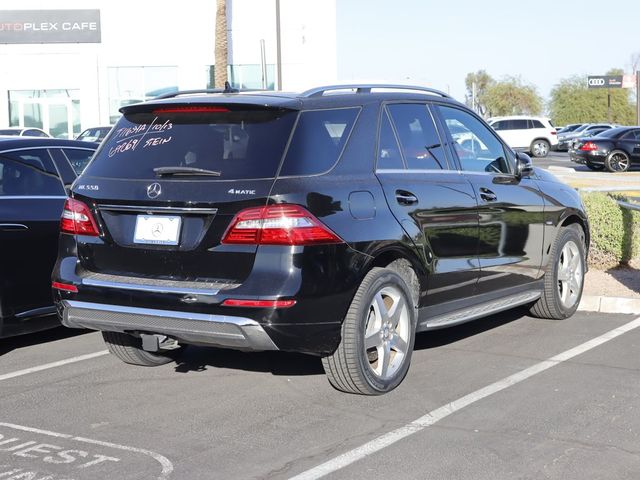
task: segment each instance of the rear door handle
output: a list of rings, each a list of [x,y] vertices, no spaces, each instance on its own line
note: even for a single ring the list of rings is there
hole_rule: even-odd
[[[480,197],[484,200],[488,202],[492,202],[497,200],[497,197],[495,193],[488,189],[483,187],[482,187],[478,190],[480,190]]]
[[[418,198],[410,192],[402,190],[396,190],[396,196],[397,202],[401,205],[410,205],[418,203]]]
[[[3,223],[1,224],[0,225],[0,229],[2,230],[9,231],[28,230],[27,226],[23,224],[11,223]]]

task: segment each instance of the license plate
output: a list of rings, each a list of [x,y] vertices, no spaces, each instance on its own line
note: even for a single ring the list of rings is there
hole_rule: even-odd
[[[169,245],[178,245],[181,222],[181,217],[176,216],[137,215],[134,237],[134,243]]]

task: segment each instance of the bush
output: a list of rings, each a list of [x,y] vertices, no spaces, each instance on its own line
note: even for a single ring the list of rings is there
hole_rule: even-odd
[[[612,194],[596,192],[582,193],[582,198],[589,218],[591,235],[591,241],[589,257],[589,266],[598,269],[614,268],[620,264],[628,264],[630,260],[640,258],[640,212],[627,209],[620,206],[616,201],[624,198]]]

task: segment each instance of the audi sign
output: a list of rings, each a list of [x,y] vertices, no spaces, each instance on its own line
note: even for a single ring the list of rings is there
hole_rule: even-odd
[[[588,76],[588,89],[597,88],[622,88],[623,84],[623,75],[605,75],[603,76]]]

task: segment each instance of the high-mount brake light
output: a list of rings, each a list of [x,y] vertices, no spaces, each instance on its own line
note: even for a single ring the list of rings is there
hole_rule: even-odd
[[[224,107],[204,106],[183,106],[179,107],[171,107],[154,109],[153,112],[154,115],[168,114],[179,113],[222,113],[229,112],[229,109]]]
[[[68,234],[74,234],[92,236],[99,236],[99,231],[89,208],[85,203],[75,199],[67,198],[64,207],[61,218],[60,227],[60,232]]]
[[[342,239],[324,225],[314,216],[301,206],[289,204],[280,204],[261,207],[248,208],[239,212],[234,218],[220,243],[227,244],[283,245],[309,245],[343,243]]]
[[[598,150],[598,148],[597,144],[594,143],[589,141],[590,142],[587,142],[579,148],[579,150],[584,151],[594,151]]]

